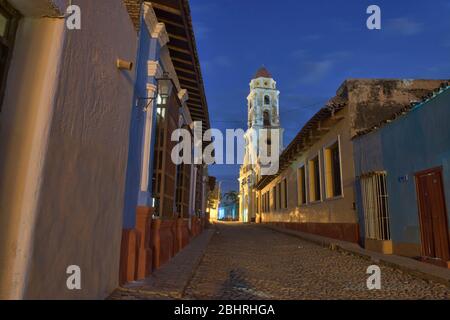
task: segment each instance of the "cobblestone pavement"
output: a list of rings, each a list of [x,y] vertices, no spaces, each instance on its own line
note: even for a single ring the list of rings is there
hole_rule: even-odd
[[[199,266],[185,291],[184,299],[383,299],[450,299],[450,290],[446,286],[416,278],[401,271],[381,265],[382,290],[367,290],[366,283],[368,277],[366,273],[367,267],[375,263],[345,252],[331,250],[315,244],[259,226],[236,224],[218,224],[214,235]]]
[[[191,278],[203,255],[210,240],[214,235],[215,229],[209,228],[197,237],[193,239],[193,241],[166,264],[156,271],[148,278],[143,280],[130,283],[116,290],[109,298],[112,300],[135,300],[182,299],[183,297],[185,288]]]

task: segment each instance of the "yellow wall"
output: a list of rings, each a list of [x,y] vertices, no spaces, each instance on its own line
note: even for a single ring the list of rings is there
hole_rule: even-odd
[[[330,128],[330,130],[322,136],[318,142],[317,142],[305,152],[298,155],[297,159],[274,180],[261,191],[261,195],[274,187],[281,180],[286,177],[288,184],[288,209],[283,209],[273,210],[273,198],[271,194],[271,211],[268,213],[263,213],[263,222],[276,221],[328,223],[357,223],[357,215],[354,206],[355,199],[354,194],[354,185],[355,179],[352,143],[350,139],[350,130],[347,113],[349,109],[345,108],[337,113],[338,117],[344,115],[346,117],[335,124],[325,121],[320,125],[324,128]],[[308,161],[320,152],[321,182],[322,201],[301,205],[298,204],[297,184],[297,169],[306,163],[306,173],[308,170]],[[342,191],[342,196],[334,198],[326,199],[326,191],[324,157],[324,148],[334,143],[339,136],[340,141]],[[307,173],[307,190],[311,191],[308,183],[309,177]],[[309,202],[308,194],[307,198]]]

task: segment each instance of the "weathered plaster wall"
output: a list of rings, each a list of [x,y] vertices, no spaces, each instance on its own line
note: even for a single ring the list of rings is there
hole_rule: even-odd
[[[387,79],[350,79],[345,81],[338,91],[338,95],[343,95],[348,99],[350,112],[350,123],[352,128],[351,135],[354,136],[356,132],[369,128],[388,118],[408,104],[414,101],[419,101],[427,94],[431,91],[439,87],[443,80],[409,80]]]
[[[447,91],[424,105],[376,131],[355,140],[355,161],[358,162],[357,169],[357,174],[375,169],[383,169],[387,171],[387,183],[389,198],[389,205],[392,239],[394,243],[394,251],[408,255],[419,254],[420,232],[417,199],[414,174],[417,172],[439,166],[443,167],[444,190],[448,209],[450,205],[450,132],[448,124],[450,117],[450,91]],[[378,155],[374,158],[373,165],[360,154],[369,153],[374,149],[378,150]],[[399,181],[398,177],[407,177],[407,181]]]
[[[25,298],[105,298],[118,284],[120,247],[121,237],[126,164],[128,149],[129,129],[134,81],[134,73],[116,69],[116,58],[135,61],[137,46],[137,36],[125,7],[121,1],[100,0],[81,0],[76,2],[82,7],[82,31],[68,31],[61,62],[62,66],[44,171],[42,186],[33,241],[34,246],[25,294]],[[79,265],[82,271],[82,291],[69,291],[66,287],[66,268],[70,265]]]

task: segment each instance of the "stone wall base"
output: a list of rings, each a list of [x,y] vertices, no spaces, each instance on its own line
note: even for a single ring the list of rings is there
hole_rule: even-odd
[[[190,240],[202,233],[207,224],[206,218],[191,217],[191,229],[189,229],[189,219],[178,218],[170,219],[157,219],[151,218],[155,209],[148,207],[138,207],[136,211],[136,229],[124,229],[122,233],[122,237],[120,267],[120,285],[133,281],[147,278],[154,270],[158,269],[189,244]]]
[[[139,236],[137,230],[133,229],[124,229],[122,233],[121,251],[120,260],[119,283],[121,285],[136,279],[136,271],[137,249],[137,240]]]
[[[369,239],[365,238],[364,245],[365,249],[385,254],[393,254],[393,244],[392,240],[379,240]]]
[[[285,228],[302,232],[314,234],[326,237],[349,242],[355,243],[359,243],[359,229],[358,224],[354,223],[310,223],[288,222],[266,222],[269,224],[279,227]]]
[[[144,279],[150,275],[152,271],[153,252],[152,247],[152,232],[151,234],[152,217],[154,210],[150,207],[138,207],[136,214],[136,228],[139,232],[140,238],[138,249],[138,253],[136,265],[136,280]]]
[[[417,257],[421,256],[421,248],[420,244],[410,243],[393,242],[393,251],[395,255],[397,255],[409,257]]]

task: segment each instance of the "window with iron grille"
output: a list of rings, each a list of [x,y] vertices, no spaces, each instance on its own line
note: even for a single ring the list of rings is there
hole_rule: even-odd
[[[332,145],[324,149],[325,180],[326,192],[326,197],[331,198],[335,197],[342,196],[342,185],[341,174],[340,151],[339,142],[337,142]]]
[[[391,240],[390,231],[388,204],[388,199],[386,183],[386,172],[374,172],[360,176],[360,178],[363,210],[365,219],[365,228],[366,238],[377,240]]]
[[[309,201],[312,202],[321,201],[321,178],[320,167],[319,156],[317,156],[310,160],[309,161]]]
[[[287,180],[285,177],[282,181],[282,207],[283,209],[287,209],[287,195],[288,191],[287,186]]]
[[[264,205],[265,201],[265,194],[263,193],[261,197],[261,213],[264,213],[265,211],[265,203]]]
[[[298,204],[301,205],[306,204],[307,200],[306,199],[306,187],[307,189],[306,182],[306,175],[305,166],[301,166],[297,171],[297,177],[298,197]]]

